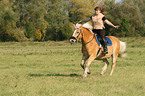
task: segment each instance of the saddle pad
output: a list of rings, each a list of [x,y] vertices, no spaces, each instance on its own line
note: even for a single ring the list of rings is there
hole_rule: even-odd
[[[105,38],[107,41],[107,46],[111,46],[112,44],[112,40],[111,42],[110,38],[106,37]],[[99,46],[100,46],[101,43],[100,42],[98,39],[97,35],[94,36],[96,36],[96,40]]]

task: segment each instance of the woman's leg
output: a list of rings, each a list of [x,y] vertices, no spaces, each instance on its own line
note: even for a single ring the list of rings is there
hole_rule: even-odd
[[[105,30],[101,30],[99,33],[102,40],[102,43],[101,41],[104,51],[103,51],[106,55],[108,53],[107,44],[107,40],[105,38]]]
[[[99,38],[97,38],[102,40],[99,40],[101,44],[103,47],[104,51],[103,51],[106,55],[108,53],[107,44],[107,40],[105,38],[105,30],[100,29],[102,30],[93,29],[92,31],[96,34],[97,34]]]

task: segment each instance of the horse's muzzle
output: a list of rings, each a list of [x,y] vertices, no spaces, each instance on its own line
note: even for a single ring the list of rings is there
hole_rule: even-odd
[[[72,36],[71,38],[70,36],[70,43],[73,44],[78,40],[76,38]]]

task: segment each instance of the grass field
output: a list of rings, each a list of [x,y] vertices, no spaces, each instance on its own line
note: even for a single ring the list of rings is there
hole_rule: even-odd
[[[80,42],[75,45],[70,45],[68,41],[61,41],[57,42],[51,41],[40,43],[42,42],[20,42],[22,43],[14,42],[1,42],[0,45],[0,96],[145,96],[145,40],[142,36],[142,38],[120,38],[120,40],[127,42],[127,48],[126,52],[128,53],[128,57],[124,58],[118,58],[116,67],[112,76],[109,75],[111,68],[111,64],[112,62],[111,57],[109,60],[110,64],[104,76],[100,75],[101,70],[104,65],[102,61],[93,61],[90,67],[92,74],[88,75],[87,78],[82,79],[83,70],[81,69],[80,64],[82,54],[81,53],[81,46]]]

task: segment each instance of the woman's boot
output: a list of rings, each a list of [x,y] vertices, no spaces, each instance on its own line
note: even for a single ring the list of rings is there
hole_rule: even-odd
[[[104,48],[103,53],[108,54],[107,41],[104,37],[102,41],[104,42],[102,42],[103,44],[103,50]]]

